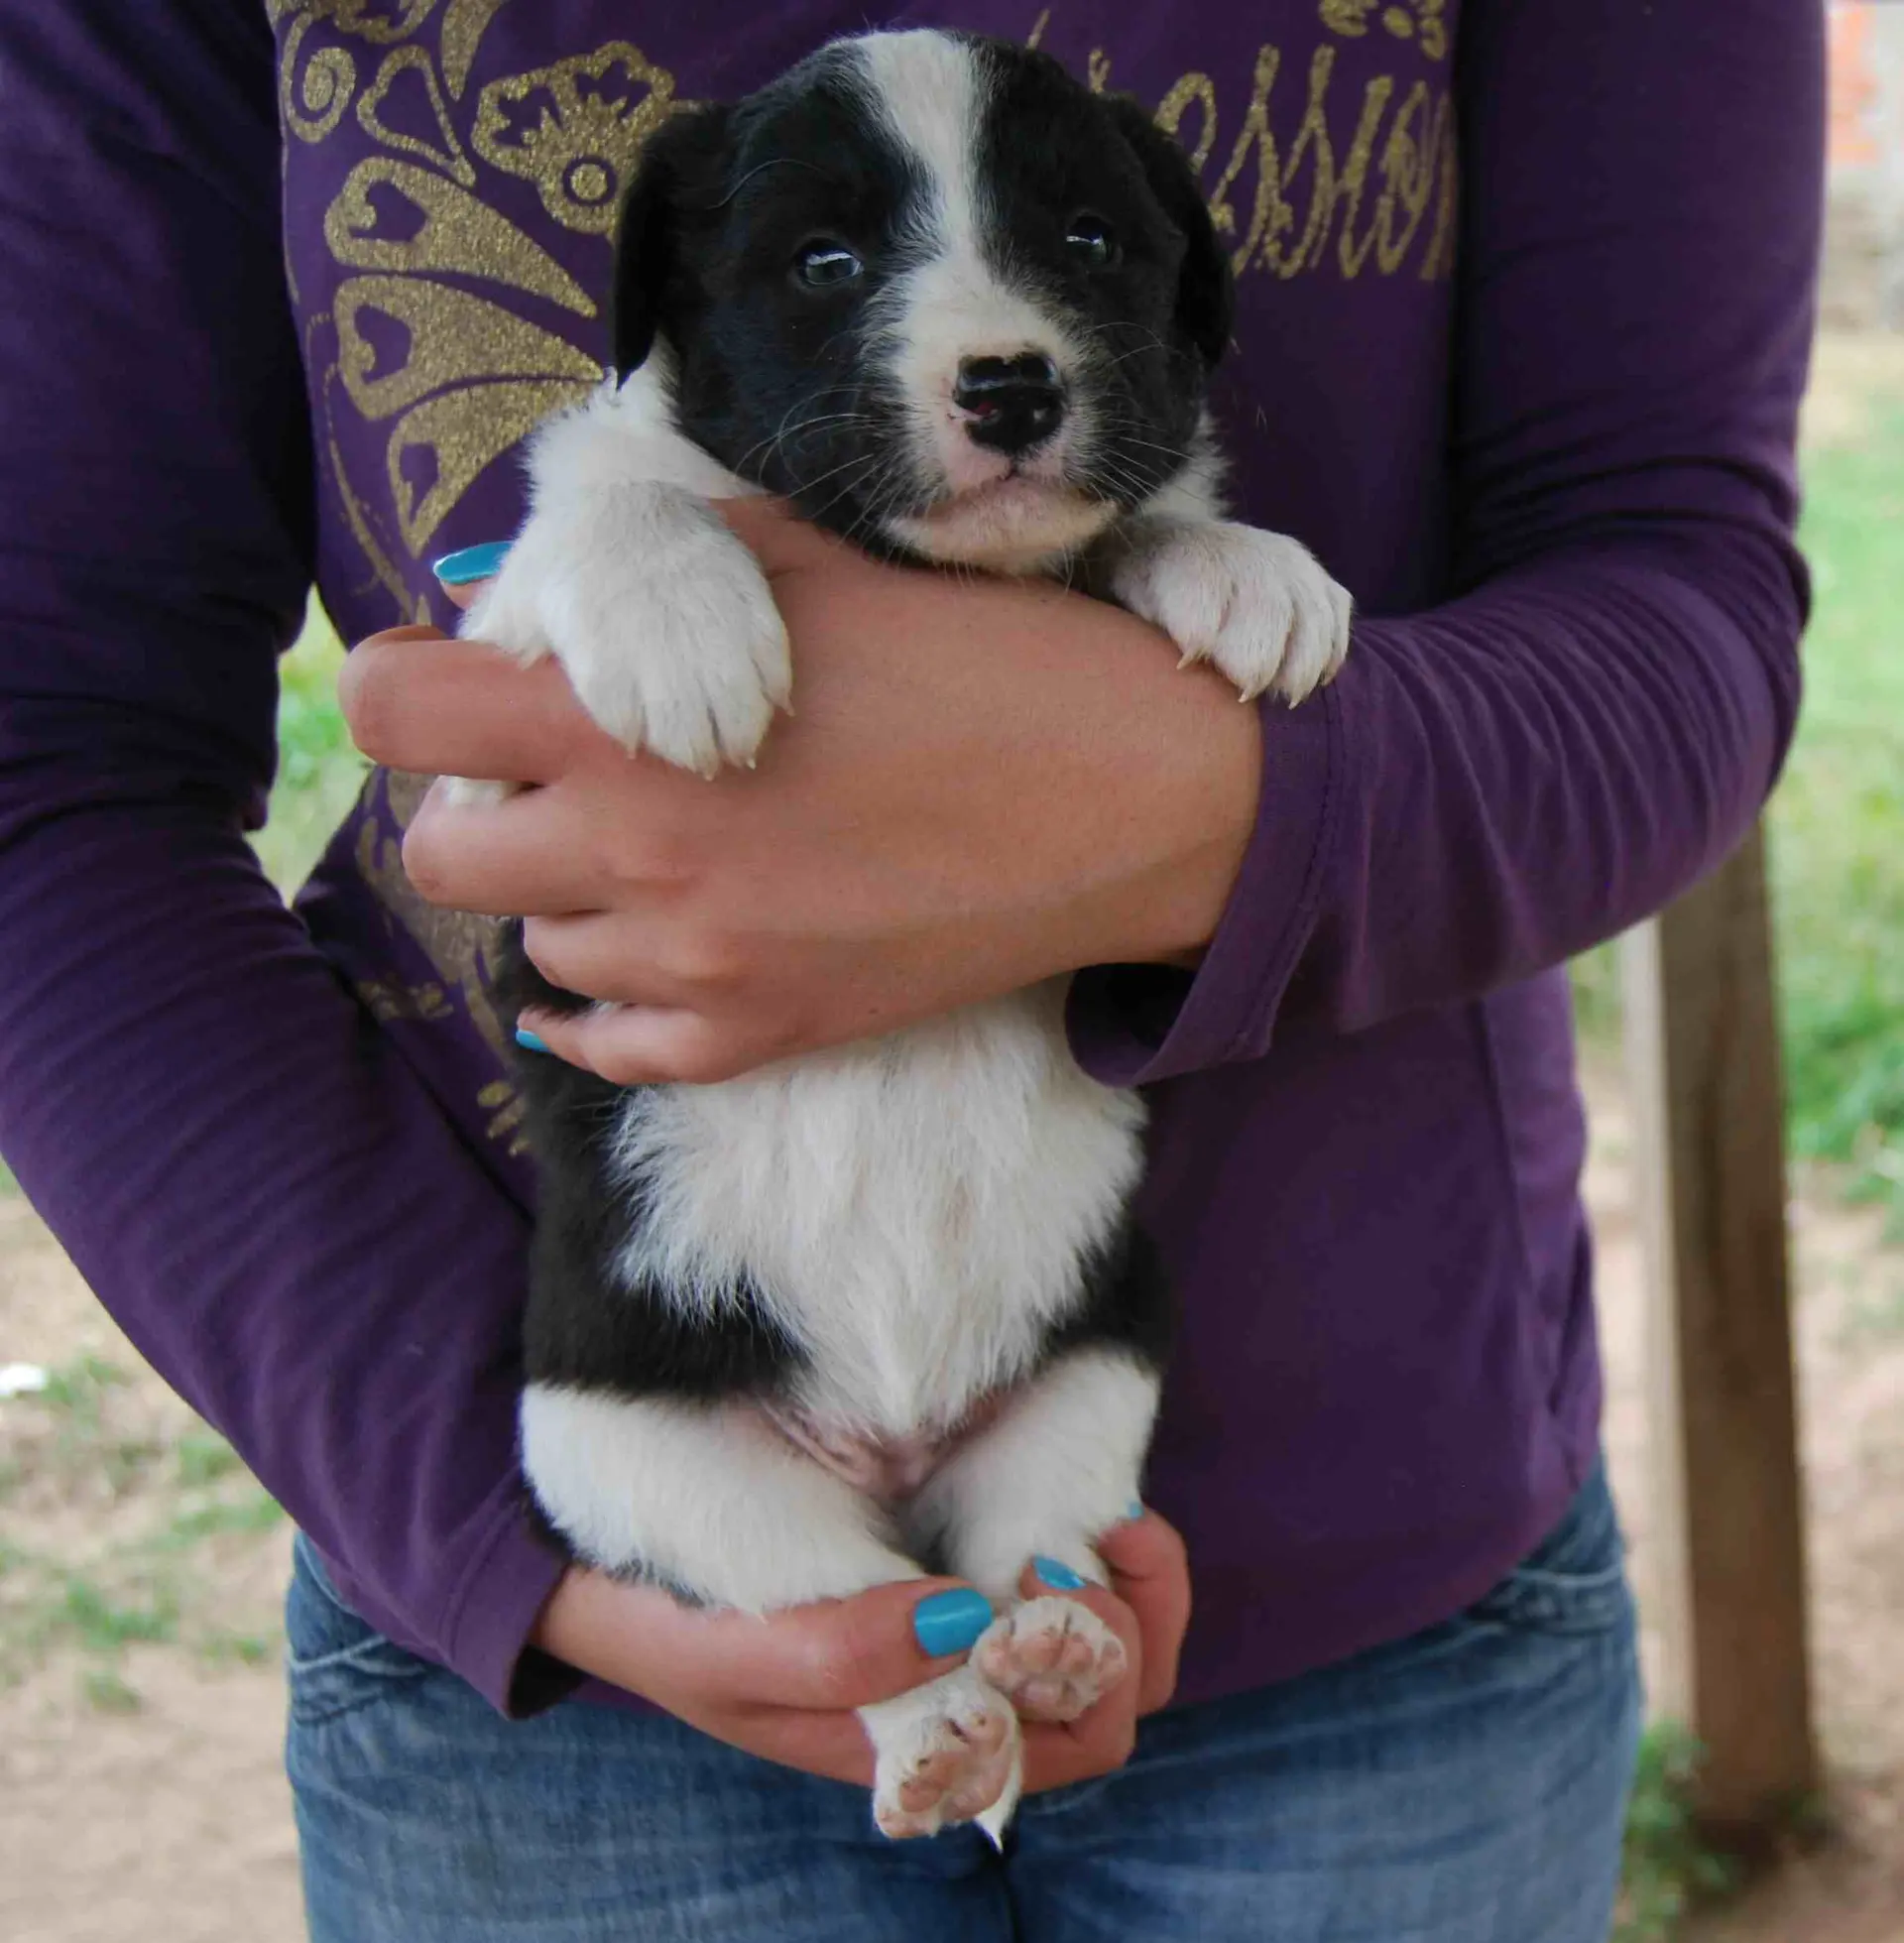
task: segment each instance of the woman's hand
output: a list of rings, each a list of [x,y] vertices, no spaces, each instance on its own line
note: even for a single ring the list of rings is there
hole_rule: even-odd
[[[655,1703],[682,1721],[755,1755],[831,1778],[872,1785],[873,1758],[854,1709],[907,1690],[962,1663],[964,1651],[933,1657],[920,1646],[911,1621],[915,1606],[955,1588],[947,1581],[918,1581],[879,1588],[849,1600],[797,1608],[766,1620],[689,1609],[658,1588],[631,1585],[577,1567],[564,1578],[545,1608],[534,1639],[553,1656]],[[1024,1727],[1027,1792],[1057,1786],[1113,1770],[1130,1757],[1137,1719],[1165,1705],[1175,1686],[1179,1651],[1191,1605],[1183,1542],[1163,1518],[1148,1514],[1104,1535],[1097,1546],[1111,1574],[1111,1587],[1067,1594],[1087,1604],[1119,1634],[1130,1657],[1130,1671],[1121,1686],[1075,1724]],[[1028,1573],[1021,1589],[1027,1597],[1050,1592]]]
[[[1226,902],[1253,823],[1261,746],[1255,718],[1214,674],[1179,670],[1169,643],[1128,614],[1041,583],[966,580],[884,565],[761,503],[723,509],[765,563],[793,641],[796,716],[776,722],[756,770],[703,779],[626,754],[583,715],[554,665],[522,671],[489,650],[411,627],[372,639],[348,659],[341,694],[358,745],[377,762],[412,772],[536,785],[494,806],[453,805],[432,791],[406,836],[405,862],[420,894],[444,906],[525,919],[528,954],[552,983],[621,1008],[563,1021],[530,1021],[554,1051],[619,1083],[720,1080],[780,1056],[884,1032],[1091,963],[1183,960],[1206,944]]]

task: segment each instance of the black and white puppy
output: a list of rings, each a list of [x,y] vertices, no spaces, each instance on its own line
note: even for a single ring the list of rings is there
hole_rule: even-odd
[[[991,41],[916,31],[838,42],[739,105],[680,113],[652,138],[625,211],[616,270],[613,360],[624,378],[536,436],[531,518],[463,630],[528,660],[555,654],[592,717],[630,747],[703,773],[751,763],[793,682],[782,623],[757,562],[708,503],[763,490],[887,556],[1017,574],[1065,574],[1148,619],[1239,687],[1298,699],[1336,671],[1347,648],[1350,600],[1296,542],[1220,520],[1203,389],[1231,329],[1231,275],[1185,158],[1132,101],[1095,96],[1046,57]],[[863,1715],[877,1758],[876,1820],[894,1837],[976,1817],[997,1836],[1017,1797],[1018,1718],[1073,1719],[1122,1677],[1123,1648],[1084,1606],[1057,1597],[1018,1601],[1020,1572],[1037,1553],[1102,1579],[1094,1543],[1138,1495],[1167,1328],[1166,1289],[1128,1208],[1141,1165],[1139,1100],[1087,1079],[1068,1053],[1057,984],[716,1085],[619,1089],[544,1057],[522,1069],[544,1189],[528,1325],[523,1459],[539,1507],[583,1559],[758,1615],[942,1569],[974,1581],[1002,1615],[961,1670]],[[524,968],[516,996],[575,1007]]]

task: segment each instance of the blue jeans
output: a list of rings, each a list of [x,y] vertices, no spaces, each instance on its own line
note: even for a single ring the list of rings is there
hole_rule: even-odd
[[[573,1704],[510,1725],[454,1676],[393,1646],[342,1606],[301,1544],[288,1606],[291,1701],[290,1758],[313,1943],[1606,1943],[1614,1893],[1623,1811],[1641,1715],[1633,1618],[1613,1505],[1598,1472],[1548,1541],[1477,1607],[1429,1631],[1281,1685],[1153,1717],[1124,1770],[1024,1802],[1003,1858],[968,1828],[925,1842],[889,1844],[873,1830],[865,1792],[756,1761],[672,1721]]]

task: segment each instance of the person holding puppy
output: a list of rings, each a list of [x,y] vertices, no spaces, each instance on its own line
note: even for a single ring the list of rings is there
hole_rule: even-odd
[[[1204,9],[948,9],[933,22],[1023,39],[1144,104],[1190,150],[1238,279],[1234,343],[1214,399],[1239,518],[1303,540],[1359,604],[1343,675],[1304,707],[1245,710],[1111,606],[879,565],[761,506],[733,512],[785,616],[801,686],[755,773],[710,784],[628,758],[586,721],[552,668],[525,672],[435,632],[451,615],[427,562],[474,586],[522,513],[511,445],[597,381],[614,200],[670,102],[741,95],[864,15],[773,6],[651,20],[630,8],[172,0],[134,18],[89,1],[1,11],[0,229],[36,293],[0,329],[9,418],[0,561],[0,1151],[141,1349],[236,1444],[305,1532],[290,1613],[294,1769],[313,1937],[1322,1937],[1592,1943],[1606,1930],[1639,1700],[1617,1529],[1596,1455],[1599,1391],[1563,959],[1656,909],[1724,855],[1760,807],[1792,730],[1806,581],[1793,546],[1793,430],[1811,319],[1820,173],[1820,25],[1813,7],[1278,4],[1243,20]],[[1071,1046],[1093,1077],[1146,1088],[1152,1127],[1142,1208],[1184,1309],[1141,1515],[1105,1536],[1110,1587],[1068,1587],[1124,1639],[1134,1676],[1077,1725],[1029,1731],[1026,1800],[1003,1857],[970,1830],[888,1848],[865,1817],[869,1757],[852,1712],[952,1664],[991,1617],[968,1588],[928,1580],[755,1623],[575,1569],[528,1514],[513,1446],[529,1187],[477,925],[458,911],[515,912],[547,976],[617,1010],[545,1027],[551,1053],[617,1082],[708,1082],[1069,973]],[[346,702],[378,773],[298,906],[284,911],[243,844],[271,776],[272,669],[313,576],[356,654]],[[536,786],[484,808],[422,793],[429,773]]]

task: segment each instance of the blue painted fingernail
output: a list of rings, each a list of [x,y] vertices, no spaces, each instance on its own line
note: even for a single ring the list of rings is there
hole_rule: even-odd
[[[550,1049],[545,1041],[536,1033],[528,1029],[519,1027],[515,1032],[515,1038],[518,1045],[534,1052],[547,1054]]]
[[[458,586],[493,577],[500,568],[511,547],[511,542],[493,542],[449,552],[435,560],[432,569],[438,580],[447,585]]]
[[[1124,1516],[1127,1521],[1135,1521],[1141,1518],[1145,1513],[1145,1509],[1141,1501],[1132,1499]]]
[[[1088,1581],[1060,1561],[1041,1555],[1034,1556],[1031,1562],[1036,1576],[1045,1584],[1055,1589],[1068,1591],[1083,1589]]]
[[[970,1650],[993,1620],[992,1610],[984,1596],[975,1590],[962,1588],[939,1593],[922,1600],[913,1608],[912,1625],[919,1646],[931,1657]]]

